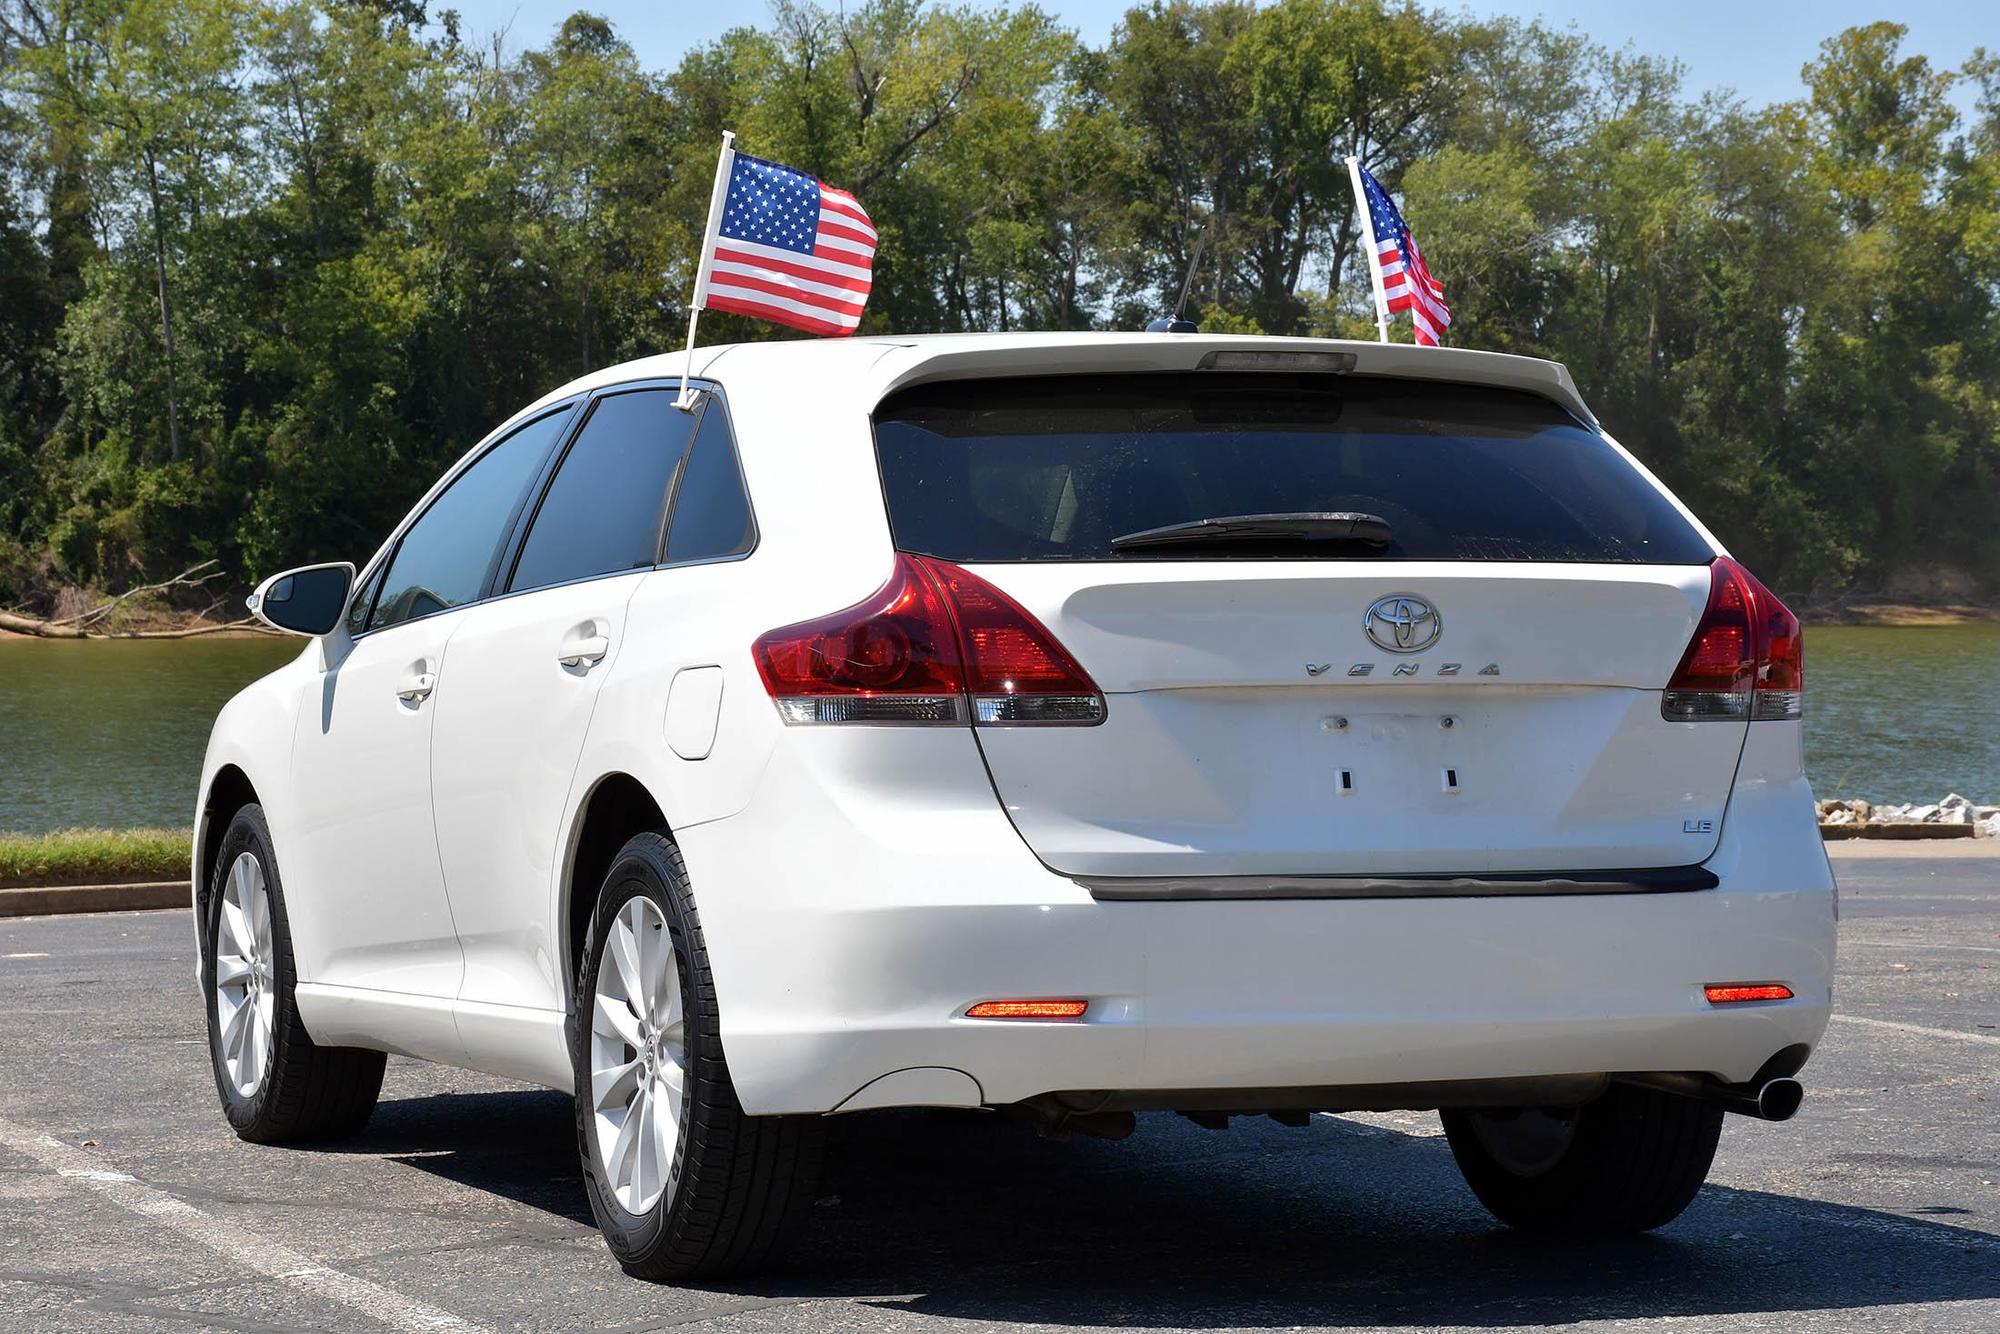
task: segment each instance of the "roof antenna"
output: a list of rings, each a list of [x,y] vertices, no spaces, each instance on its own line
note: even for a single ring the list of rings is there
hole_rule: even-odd
[[[1205,247],[1207,232],[1205,227],[1197,237],[1178,301],[1171,316],[1156,318],[1148,323],[1145,331],[1153,333],[1199,333],[1199,327],[1195,322],[1184,318],[1183,313]]]

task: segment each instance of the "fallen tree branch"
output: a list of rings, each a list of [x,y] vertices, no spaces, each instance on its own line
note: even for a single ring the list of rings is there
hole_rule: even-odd
[[[281,633],[250,618],[220,622],[208,620],[223,603],[223,596],[212,594],[208,608],[192,614],[191,623],[169,629],[109,630],[102,628],[112,613],[130,599],[146,594],[185,588],[201,588],[223,574],[218,561],[210,560],[198,563],[166,581],[133,588],[87,610],[64,617],[41,618],[22,614],[15,610],[0,610],[0,630],[36,637],[59,639],[182,639],[229,631],[251,631],[262,634]]]
[[[261,635],[285,637],[288,633],[263,624],[252,617],[234,621],[211,623],[171,630],[143,631],[128,632],[117,636],[97,636],[138,639],[183,639],[224,632],[253,632]]]
[[[72,616],[52,619],[48,624],[55,625],[73,624],[79,627],[87,627],[105,618],[130,598],[148,593],[162,593],[176,588],[199,587],[221,575],[220,561],[209,559],[190,567],[167,581],[133,588],[89,610]]]
[[[0,629],[26,635],[47,638],[83,639],[90,637],[87,631],[9,612],[0,612]]]

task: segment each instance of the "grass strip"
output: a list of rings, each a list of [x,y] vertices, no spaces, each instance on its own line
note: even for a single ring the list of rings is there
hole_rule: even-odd
[[[0,833],[0,887],[121,883],[187,877],[191,832],[185,829],[144,828],[124,830],[70,829],[41,834]]]

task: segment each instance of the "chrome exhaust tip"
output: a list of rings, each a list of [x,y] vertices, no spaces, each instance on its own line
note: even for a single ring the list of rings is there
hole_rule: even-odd
[[[1777,1077],[1759,1083],[1729,1084],[1710,1077],[1683,1073],[1657,1072],[1613,1075],[1616,1081],[1655,1089],[1714,1104],[1729,1112],[1773,1122],[1790,1120],[1802,1105],[1804,1090],[1799,1081],[1789,1077]]]
[[[1767,1121],[1782,1122],[1791,1119],[1797,1112],[1802,1104],[1804,1093],[1802,1084],[1796,1079],[1785,1077],[1768,1080],[1758,1089],[1755,1098],[1755,1115]]]

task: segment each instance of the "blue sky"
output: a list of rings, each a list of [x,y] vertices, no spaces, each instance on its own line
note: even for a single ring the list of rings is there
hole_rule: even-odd
[[[1988,0],[1900,0],[1746,3],[1738,0],[1479,0],[1469,4],[1441,3],[1438,8],[1465,8],[1476,14],[1540,17],[1559,27],[1573,25],[1600,43],[1615,47],[1630,43],[1643,53],[1675,56],[1687,65],[1689,91],[1730,86],[1755,105],[1798,95],[1799,71],[1823,39],[1846,27],[1891,16],[1911,29],[1905,49],[1929,56],[1935,66],[1957,66],[1981,43],[2000,48],[2000,27]],[[762,22],[769,12],[762,0],[656,0],[652,3],[608,0],[433,0],[433,10],[457,7],[469,34],[488,34],[505,25],[515,46],[543,44],[566,15],[582,7],[609,17],[650,68],[670,68],[686,50],[737,24]],[[1130,0],[1044,0],[1042,5],[1094,43],[1106,39]]]

